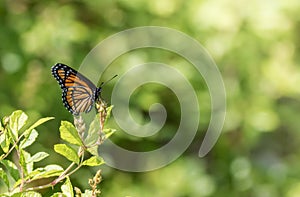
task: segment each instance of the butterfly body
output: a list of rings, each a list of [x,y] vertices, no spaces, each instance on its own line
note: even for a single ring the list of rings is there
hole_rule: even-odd
[[[68,66],[61,63],[58,63],[52,67],[52,74],[58,82],[62,90],[62,100],[64,105],[68,111],[74,115],[78,115],[83,112],[88,113],[92,108],[95,102],[100,99],[101,87],[97,87],[87,78],[75,70]]]

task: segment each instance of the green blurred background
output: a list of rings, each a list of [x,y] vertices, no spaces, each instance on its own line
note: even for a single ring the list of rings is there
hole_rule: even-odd
[[[104,180],[101,185],[102,196],[165,196],[170,197],[205,196],[235,196],[272,197],[280,196],[293,197],[300,196],[300,125],[299,121],[300,117],[300,71],[299,63],[300,45],[300,0],[253,1],[213,0],[151,0],[128,0],[76,1],[64,0],[56,1],[2,0],[0,4],[0,112],[1,118],[17,109],[24,110],[33,121],[41,117],[54,116],[55,120],[49,122],[39,127],[39,142],[27,151],[34,153],[40,150],[48,152],[52,155],[39,165],[62,162],[67,166],[69,162],[52,151],[54,144],[59,142],[58,126],[61,120],[73,121],[71,115],[63,106],[61,100],[61,91],[50,71],[51,66],[60,61],[77,69],[89,51],[105,38],[128,28],[151,25],[169,27],[183,32],[199,41],[208,51],[218,66],[225,82],[227,97],[227,114],[223,132],[213,150],[204,159],[197,156],[200,145],[208,125],[210,116],[210,98],[204,81],[187,61],[168,52],[156,49],[143,49],[125,54],[112,64],[115,74],[122,74],[127,65],[150,61],[172,63],[186,75],[197,91],[201,114],[199,130],[195,140],[183,155],[173,163],[161,169],[145,173],[129,173],[102,166]],[[152,102],[160,102],[166,106],[168,117],[163,134],[159,138],[141,139],[130,139],[120,130],[112,137],[116,143],[134,150],[151,150],[172,138],[180,120],[180,107],[173,93],[158,85],[150,84],[138,89],[131,98],[132,114],[142,122],[148,121],[147,111]],[[71,177],[74,185],[83,189],[88,187],[87,181],[99,168],[84,168]],[[109,102],[113,82],[104,89],[103,97]]]

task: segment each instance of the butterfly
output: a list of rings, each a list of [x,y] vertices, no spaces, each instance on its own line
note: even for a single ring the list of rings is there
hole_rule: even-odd
[[[90,112],[94,103],[101,100],[100,95],[102,88],[101,88],[104,84],[103,82],[100,87],[96,87],[89,79],[72,68],[62,63],[58,63],[52,67],[52,74],[59,84],[62,90],[62,100],[65,107],[70,113],[76,116],[83,112],[87,113]]]

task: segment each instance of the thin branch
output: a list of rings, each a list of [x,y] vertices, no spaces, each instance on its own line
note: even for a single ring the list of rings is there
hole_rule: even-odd
[[[27,188],[26,191],[33,191],[49,188],[54,186],[50,183],[48,183],[48,184],[40,186],[30,187],[32,188]]]
[[[26,134],[22,133],[17,140],[18,141],[15,141],[13,145],[9,150],[1,159],[2,160],[6,158],[15,148],[20,141],[21,139],[21,138]]]

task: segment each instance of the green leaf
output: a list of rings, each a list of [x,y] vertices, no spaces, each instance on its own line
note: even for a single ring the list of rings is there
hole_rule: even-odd
[[[105,135],[105,139],[109,138],[114,132],[115,134],[116,129],[105,128],[104,130],[103,128],[103,132]]]
[[[45,158],[49,156],[49,154],[45,152],[39,152],[37,153],[30,158],[27,162],[28,163],[32,162],[36,162],[40,161]]]
[[[5,159],[0,162],[5,166],[5,167],[13,179],[16,181],[20,178],[18,169],[16,165],[12,162],[9,160],[5,160]]]
[[[64,170],[61,166],[57,165],[49,165],[43,168],[38,168],[34,170],[25,177],[24,180],[29,180],[33,181],[34,180],[43,179],[51,177],[58,177]],[[19,179],[14,185],[15,188],[21,184],[22,180],[23,179]]]
[[[26,177],[33,169],[33,162],[30,162],[31,157],[30,153],[26,152],[25,150],[21,149],[20,152],[20,158],[19,163],[20,165],[23,169],[23,171]]]
[[[43,168],[47,171],[63,171],[63,168],[61,166],[54,164],[50,164],[52,165],[48,165]]]
[[[41,197],[43,196],[39,193],[34,191],[27,191],[29,192],[24,192],[16,193],[10,197]]]
[[[52,117],[45,117],[47,118],[42,118],[37,121],[27,129],[25,130],[24,134],[25,138],[21,141],[20,146],[20,148],[24,148],[23,149],[31,145],[36,139],[38,135],[38,132],[33,128],[35,128],[40,125],[47,121],[52,120],[50,119],[55,119]]]
[[[99,156],[98,150],[98,146],[93,146],[89,148],[86,150],[93,155],[98,156]]]
[[[66,121],[62,121],[61,124],[59,131],[60,129],[60,135],[62,139],[72,144],[73,144],[81,146],[83,145],[80,137],[77,130],[76,129],[71,123]]]
[[[81,197],[91,197],[93,194],[94,193],[90,190],[85,190],[85,191],[82,195]]]
[[[6,128],[0,136],[0,145],[4,153],[7,153],[9,151],[9,147],[10,143],[9,137],[7,129]]]
[[[64,194],[68,197],[73,197],[74,195],[73,191],[73,187],[70,181],[69,177],[66,177],[66,181],[65,182],[61,187],[61,189],[63,193]]]
[[[57,192],[52,195],[50,196],[53,197],[68,197],[66,195],[60,192]]]
[[[93,156],[88,159],[84,161],[83,161],[82,165],[91,166],[97,166],[101,165],[105,163],[103,159],[103,158],[95,156]]]
[[[1,167],[0,169],[0,176],[1,180],[5,183],[8,188],[10,187],[10,186],[7,174],[6,173]]]
[[[111,116],[111,112],[114,106],[112,105],[110,105],[110,106],[106,108],[106,110],[107,116],[106,114],[104,125],[110,117]]]
[[[25,132],[29,132],[40,125],[50,120],[54,119],[54,117],[44,117],[46,118],[42,118],[37,121],[27,129],[26,130]]]
[[[20,142],[20,148],[24,149],[25,148],[31,145],[36,139],[38,135],[38,132],[34,129],[32,130],[31,130],[30,134],[26,136],[25,134],[25,138]]]
[[[13,135],[14,140],[16,141],[18,138],[18,134],[21,128],[25,125],[28,118],[28,117],[23,111],[19,110],[13,112],[11,116],[9,118],[9,127]]]
[[[99,118],[99,114],[97,114],[94,119],[91,123],[89,127],[88,133],[85,139],[85,143],[87,146],[91,146],[91,145],[95,144],[100,136],[99,137],[100,125]]]
[[[55,151],[63,156],[69,160],[78,164],[79,162],[79,158],[75,150],[69,146],[65,144],[57,144],[53,146]]]
[[[31,180],[35,180],[44,178],[48,178],[51,177],[58,176],[64,171],[62,167],[57,165],[49,165],[43,168],[40,168],[36,169],[29,174],[28,176]]]
[[[91,123],[89,127],[88,133],[84,141],[87,147],[88,146],[93,146],[99,139],[101,137],[105,137],[103,138],[106,139],[108,138],[117,130],[113,129],[103,129],[101,136],[100,136],[99,131],[100,133],[100,124],[99,120],[100,120],[99,116],[99,112],[95,117],[94,119]],[[113,106],[109,106],[107,109],[108,115],[110,114]],[[103,135],[104,133],[104,136]]]

